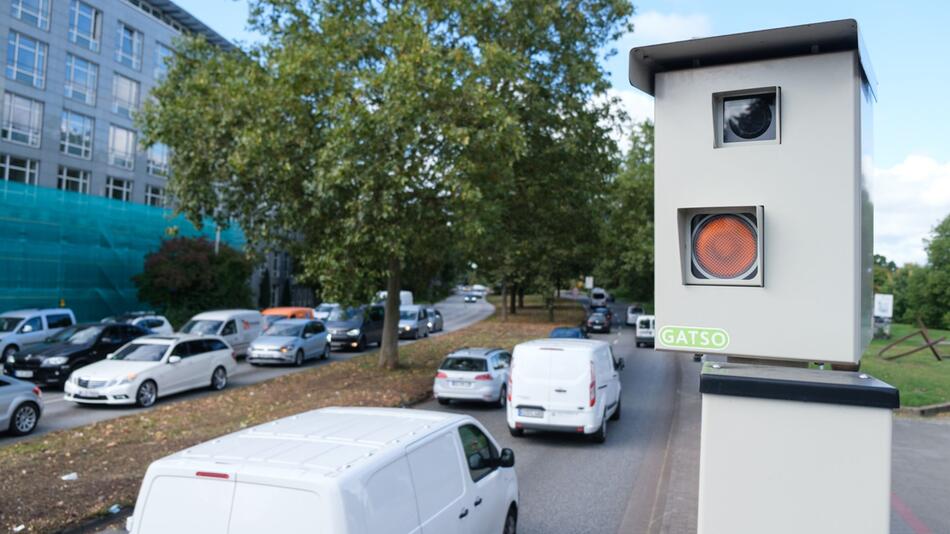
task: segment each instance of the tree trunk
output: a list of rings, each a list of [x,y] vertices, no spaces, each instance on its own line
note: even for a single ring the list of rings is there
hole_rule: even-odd
[[[387,282],[387,297],[385,303],[385,313],[382,338],[379,354],[378,367],[392,370],[398,367],[398,330],[401,282],[400,278],[401,272],[401,266],[398,258],[392,257],[389,262],[389,274]]]
[[[511,314],[517,314],[516,301],[516,296],[518,289],[518,284],[514,284],[510,296],[509,310]]]
[[[508,284],[503,280],[501,285],[501,289],[502,317],[503,322],[507,322],[508,317],[507,294]]]
[[[524,287],[519,287],[518,292],[518,307],[523,309],[524,307],[525,290]]]

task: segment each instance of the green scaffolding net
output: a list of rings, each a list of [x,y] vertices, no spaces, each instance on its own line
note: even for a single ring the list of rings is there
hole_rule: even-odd
[[[0,312],[13,309],[64,306],[72,309],[80,320],[96,320],[109,315],[148,308],[139,301],[131,277],[141,272],[145,255],[158,249],[163,239],[175,234],[189,237],[204,236],[214,240],[216,229],[211,221],[200,231],[182,216],[175,216],[170,210],[93,196],[10,182],[0,182]],[[240,249],[244,246],[244,235],[237,227],[221,230],[221,242]]]

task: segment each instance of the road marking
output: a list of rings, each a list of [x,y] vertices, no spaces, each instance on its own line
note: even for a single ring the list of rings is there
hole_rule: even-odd
[[[898,497],[896,493],[892,493],[891,498],[891,506],[900,517],[910,528],[916,534],[932,534],[930,528],[920,520],[904,502]]]

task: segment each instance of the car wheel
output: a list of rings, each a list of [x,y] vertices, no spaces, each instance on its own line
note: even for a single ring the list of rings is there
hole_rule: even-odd
[[[449,405],[451,401],[447,398],[438,398],[437,400],[439,404],[445,406],[445,405]]]
[[[214,371],[211,378],[211,389],[217,391],[223,390],[227,386],[228,380],[227,372],[225,368],[218,366]]]
[[[361,336],[358,340],[357,347],[357,351],[362,352],[366,350],[366,340],[365,336]]]
[[[38,406],[32,402],[24,402],[15,410],[11,419],[9,430],[13,435],[21,436],[26,435],[34,431],[37,425],[40,415]]]
[[[294,366],[298,367],[302,366],[304,361],[304,354],[302,350],[298,350],[295,355]]]
[[[615,410],[613,414],[611,415],[610,420],[612,421],[616,421],[620,419],[621,417],[622,402],[621,398],[618,397],[617,405]]]
[[[155,404],[157,397],[157,386],[153,380],[147,380],[140,385],[136,393],[136,404],[141,407],[149,407]]]
[[[323,351],[321,355],[321,359],[324,360],[328,359],[330,355],[330,345],[326,343]]]
[[[504,409],[506,405],[507,399],[507,392],[506,385],[503,384],[500,389],[500,393],[499,398],[497,401],[497,407]]]
[[[413,336],[412,339],[417,340],[418,340],[420,336],[419,334],[419,330],[417,329],[413,332]]]
[[[524,433],[524,429],[520,428],[515,428],[509,427],[509,432],[512,437],[523,437]]]
[[[5,364],[7,359],[12,356],[19,350],[17,346],[13,345],[9,345],[3,352],[3,359],[2,363]]]
[[[509,510],[505,520],[503,532],[502,534],[516,534],[517,528],[517,512],[513,505]]]
[[[595,443],[601,444],[605,442],[607,437],[607,419],[606,412],[602,418],[602,422],[600,426],[596,432],[590,436],[591,441]]]

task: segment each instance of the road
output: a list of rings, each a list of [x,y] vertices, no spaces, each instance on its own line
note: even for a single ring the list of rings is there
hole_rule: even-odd
[[[0,438],[0,446],[4,446],[54,431],[73,428],[138,412],[145,409],[134,407],[100,406],[79,406],[63,399],[63,391],[47,390],[43,392],[44,412],[37,429],[32,435],[18,438],[5,435]],[[362,353],[350,352],[334,352],[328,360],[312,360],[301,367],[253,367],[242,360],[238,364],[238,369],[230,377],[229,388],[245,386],[287,374],[372,352],[376,349]],[[484,319],[494,312],[493,306],[481,300],[472,304],[464,303],[461,296],[453,296],[435,305],[444,315],[444,331],[431,335],[436,336],[463,328]],[[209,390],[194,390],[158,400],[157,405],[191,399],[214,393]],[[412,340],[403,340],[400,345],[412,343]]]

